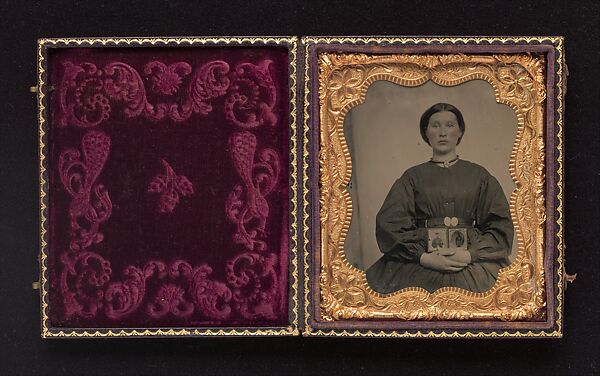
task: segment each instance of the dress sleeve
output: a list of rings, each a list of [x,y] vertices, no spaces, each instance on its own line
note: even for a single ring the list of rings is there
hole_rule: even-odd
[[[402,259],[418,263],[422,254],[426,251],[426,232],[421,229],[416,229],[415,224],[415,205],[413,185],[409,176],[405,173],[402,177],[395,182],[389,192],[376,218],[376,237],[379,248],[381,252],[398,259]]]
[[[514,232],[514,228],[512,222],[508,203],[505,195],[498,181],[492,176],[488,174],[482,182],[477,205],[476,225],[475,234],[469,234],[470,244],[468,250],[471,254],[472,262],[497,261],[503,261],[508,265],[508,257],[511,251]]]

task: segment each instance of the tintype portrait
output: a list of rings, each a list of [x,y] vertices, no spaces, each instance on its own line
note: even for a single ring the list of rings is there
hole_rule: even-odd
[[[483,80],[476,80],[446,89],[431,82],[410,89],[382,80],[371,85],[364,104],[357,106],[346,115],[345,133],[354,167],[350,190],[355,206],[345,249],[349,260],[365,271],[370,288],[386,295],[408,287],[419,287],[432,292],[444,287],[456,287],[475,292],[485,292],[495,284],[499,269],[509,265],[514,231],[507,197],[515,187],[508,173],[509,160],[517,126],[516,115],[508,106],[496,103],[492,86]]]
[[[553,321],[546,311],[547,298],[551,293],[546,282],[552,270],[548,261],[554,239],[544,234],[555,222],[546,222],[547,207],[556,193],[545,185],[546,142],[545,124],[547,83],[546,62],[548,47],[543,46],[538,54],[519,53],[523,48],[470,47],[463,50],[480,53],[463,53],[462,49],[434,48],[446,53],[419,52],[419,47],[410,48],[411,53],[382,53],[383,49],[372,47],[374,53],[325,51],[311,55],[317,63],[318,87],[318,147],[318,225],[313,231],[319,243],[314,253],[315,267],[312,277],[317,290],[314,325],[336,331],[344,320],[357,328],[392,330],[387,335],[398,335],[397,328],[444,328],[450,321],[463,320],[468,328],[510,327],[507,322]]]

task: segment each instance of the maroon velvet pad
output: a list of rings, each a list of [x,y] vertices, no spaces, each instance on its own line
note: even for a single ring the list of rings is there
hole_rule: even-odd
[[[288,158],[288,51],[279,47],[219,47],[149,48],[98,48],[49,50],[50,81],[48,155],[49,198],[48,225],[49,314],[52,326],[91,328],[114,327],[282,326],[288,323],[288,203],[289,199]]]

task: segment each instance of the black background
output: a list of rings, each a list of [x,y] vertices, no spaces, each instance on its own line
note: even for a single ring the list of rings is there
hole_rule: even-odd
[[[307,374],[355,373],[360,374],[600,374],[597,349],[599,332],[598,281],[600,244],[598,240],[599,116],[599,2],[595,1],[427,1],[374,1],[362,3],[350,1],[297,2],[233,1],[198,2],[194,1],[145,2],[125,1],[121,4],[114,1],[4,1],[0,1],[0,33],[2,37],[0,71],[0,374]],[[566,179],[566,221],[567,272],[578,273],[577,281],[566,290],[564,339],[496,340],[439,340],[299,338],[119,339],[105,340],[40,340],[38,292],[31,289],[31,282],[37,280],[38,226],[38,176],[36,100],[29,87],[36,84],[36,39],[40,37],[109,36],[175,36],[180,35],[565,35],[566,58],[569,70],[565,123]]]

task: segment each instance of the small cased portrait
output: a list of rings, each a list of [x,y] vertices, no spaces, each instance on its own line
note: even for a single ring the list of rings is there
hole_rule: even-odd
[[[461,228],[457,229],[448,229],[449,237],[449,247],[452,248],[464,250],[467,250],[467,241],[466,243],[467,236],[467,232],[465,228]]]
[[[428,229],[428,247],[427,252],[432,252],[436,251],[440,249],[448,248],[448,231],[445,229],[439,229]]]

